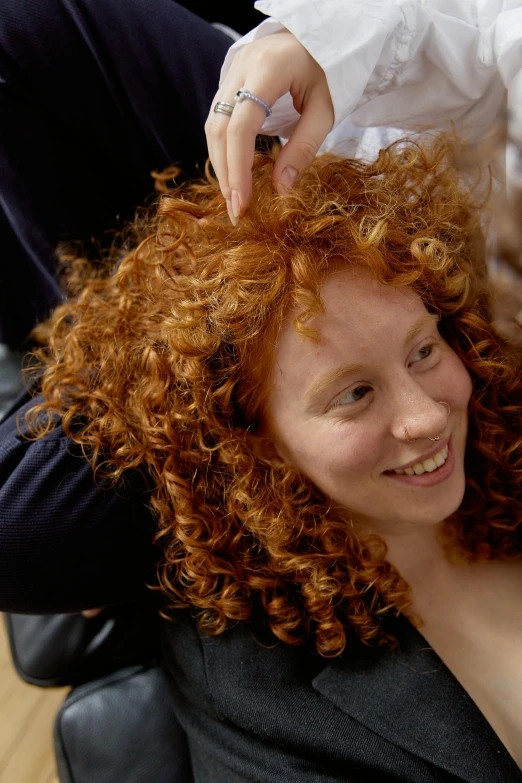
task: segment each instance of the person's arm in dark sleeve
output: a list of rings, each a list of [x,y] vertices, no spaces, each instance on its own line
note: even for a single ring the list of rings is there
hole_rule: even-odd
[[[95,482],[91,466],[82,456],[80,448],[65,435],[60,425],[48,435],[38,441],[29,441],[20,434],[16,421],[17,412],[23,413],[36,403],[26,395],[24,403],[0,424],[0,611],[23,613],[65,613],[129,601],[143,595],[146,581],[153,581],[155,561],[159,555],[152,545],[154,524],[148,505],[148,493],[128,485],[116,489],[106,489],[106,484],[99,479]]]

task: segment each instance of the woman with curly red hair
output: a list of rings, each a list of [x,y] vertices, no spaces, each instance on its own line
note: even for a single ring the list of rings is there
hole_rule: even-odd
[[[258,157],[254,171],[254,198],[240,225],[231,227],[226,206],[214,180],[165,191],[156,214],[135,225],[134,247],[95,274],[78,260],[69,266],[70,301],[60,306],[45,330],[48,346],[37,354],[43,366],[38,398],[23,408],[24,460],[10,456],[9,498],[16,498],[16,477],[34,449],[48,442],[55,483],[68,475],[54,453],[80,449],[95,473],[89,498],[139,496],[140,515],[150,508],[156,521],[157,585],[163,596],[165,668],[171,673],[174,707],[188,735],[196,781],[365,780],[476,781],[519,780],[522,691],[518,674],[520,561],[521,349],[495,326],[493,292],[485,266],[478,196],[463,186],[449,160],[448,141],[439,138],[426,143],[395,143],[371,163],[326,156],[317,159],[287,195],[273,194],[271,157]],[[130,584],[121,554],[111,573],[120,589],[81,591],[82,608],[123,597]],[[134,535],[132,518],[117,521],[122,539]],[[110,527],[110,507],[103,524]]]

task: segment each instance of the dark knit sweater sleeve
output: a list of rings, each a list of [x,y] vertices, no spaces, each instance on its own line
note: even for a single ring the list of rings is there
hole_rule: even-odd
[[[83,458],[80,448],[65,435],[60,425],[46,437],[36,441],[25,440],[17,428],[16,414],[20,412],[23,432],[23,413],[36,402],[27,395],[19,397],[18,406],[0,425],[0,610],[21,613],[64,613],[125,602],[141,596],[145,591],[145,581],[152,581],[157,554],[152,545],[154,526],[145,490],[129,485],[109,490],[103,482],[94,481],[91,465]]]

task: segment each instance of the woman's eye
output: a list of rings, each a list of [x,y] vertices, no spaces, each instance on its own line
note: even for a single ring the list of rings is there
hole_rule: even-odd
[[[434,344],[430,344],[423,347],[415,354],[411,361],[412,363],[424,359],[428,358],[432,353],[434,348]]]
[[[371,391],[371,387],[367,386],[360,386],[351,390],[332,407],[336,407],[347,404],[351,404],[360,400],[370,391]]]

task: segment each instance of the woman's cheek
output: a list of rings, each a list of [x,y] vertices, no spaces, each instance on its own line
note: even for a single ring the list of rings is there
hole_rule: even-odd
[[[455,400],[455,408],[460,409],[467,409],[468,404],[472,394],[472,380],[465,366],[458,356],[454,353],[454,363],[447,375],[446,380],[446,387],[448,391],[446,396]]]
[[[371,477],[373,465],[375,461],[376,449],[372,448],[368,437],[360,438],[343,428],[336,428],[334,432],[324,433],[317,439],[314,454],[309,453],[308,466],[308,476],[324,491],[331,494],[339,490],[345,490],[348,485],[356,484],[366,477]]]

